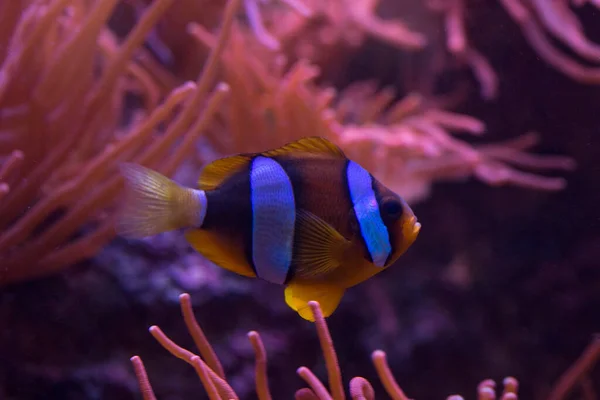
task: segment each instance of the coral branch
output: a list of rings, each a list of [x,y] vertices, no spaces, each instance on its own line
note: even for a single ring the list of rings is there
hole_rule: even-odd
[[[497,400],[496,388],[496,384],[492,379],[487,379],[480,382],[477,388],[477,396],[478,400]],[[518,382],[514,377],[506,377],[503,381],[504,388],[500,400],[517,400],[518,398],[517,394]],[[465,400],[461,395],[452,395],[447,397],[447,400]]]
[[[295,400],[320,400],[317,396],[311,389],[307,388],[303,388],[296,391],[295,396]]]
[[[172,4],[174,0],[156,0],[142,16],[126,40],[120,47],[116,54],[112,59],[107,67],[107,71],[97,83],[88,100],[90,109],[94,109],[104,102],[110,93],[107,89],[113,87],[117,79],[130,59],[133,53],[143,42],[147,33],[151,30],[158,20]]]
[[[136,356],[132,356],[130,360],[133,366],[135,373],[137,379],[139,384],[140,390],[142,392],[142,396],[144,400],[156,400],[155,394],[149,381],[145,367],[140,357]]]
[[[314,374],[309,368],[305,367],[301,367],[297,369],[297,374],[311,387],[312,391],[319,400],[332,400],[333,398],[327,390],[323,384]]]
[[[350,382],[350,394],[353,400],[374,400],[375,396],[373,388],[369,382],[365,379],[361,377],[354,377]]]
[[[205,388],[210,400],[221,400],[221,397],[215,386],[210,378],[209,374],[207,370],[208,367],[202,361],[199,356],[192,356],[190,360],[190,364],[194,367]],[[234,399],[233,394],[228,394],[226,398],[229,399]]]
[[[194,315],[191,303],[191,298],[189,294],[185,293],[179,296],[182,314],[189,333],[192,337],[196,346],[210,367],[217,375],[223,379],[225,379],[225,374],[221,364],[212,347],[205,336]]]
[[[574,160],[564,157],[531,155],[522,151],[537,143],[531,135],[505,143],[491,145],[473,146],[449,133],[457,130],[481,136],[485,129],[483,122],[474,118],[434,108],[426,108],[417,96],[411,96],[390,107],[388,111],[376,117],[376,122],[365,126],[347,123],[336,140],[351,157],[360,160],[382,181],[412,202],[417,202],[428,195],[430,182],[445,179],[460,179],[472,174],[490,185],[500,185],[511,184],[529,188],[547,190],[559,190],[565,187],[566,181],[562,178],[545,177],[518,170],[508,165],[540,170],[548,169],[571,170],[575,167]],[[339,104],[343,111],[337,113],[346,119],[353,120],[343,99]],[[355,106],[365,107],[371,100],[367,97],[362,102],[354,96]],[[355,92],[342,93],[342,99]],[[382,164],[381,159],[389,161]]]
[[[518,393],[518,382],[516,378],[512,377],[507,377],[503,380],[503,384],[504,388],[502,396],[502,400],[508,400],[509,397],[516,397]]]
[[[547,400],[563,400],[577,382],[579,382],[600,359],[600,335],[596,335],[588,346],[584,350],[580,357],[575,362],[559,379],[554,386]]]
[[[238,399],[237,395],[225,380],[220,377],[198,356],[174,343],[156,326],[152,326],[149,330],[153,337],[168,351],[176,357],[183,360],[194,367],[211,399]],[[563,399],[576,382],[584,378],[600,356],[600,339],[595,338],[581,356],[556,384],[551,399]],[[342,382],[339,367],[335,360],[335,368],[331,368],[331,363],[337,358],[327,325],[318,302],[314,301],[309,303],[321,344],[321,349],[325,358],[332,388]],[[299,367],[296,372],[311,387],[297,390],[294,397],[298,400],[331,400],[344,395],[343,388],[333,396],[311,370],[305,367]],[[248,336],[255,352],[256,389],[259,400],[270,399],[266,371],[266,353],[258,332],[250,331]],[[377,350],[372,353],[372,360],[378,375],[388,395],[395,400],[409,400],[393,376],[387,362],[386,355],[383,351]],[[349,387],[350,395],[353,400],[371,400],[375,398],[372,384],[362,377],[355,377],[350,382]],[[496,383],[489,378],[480,382],[477,388],[478,400],[497,400]],[[517,400],[519,383],[514,377],[505,377],[500,400]],[[136,355],[131,359],[142,391],[151,395],[152,391],[140,359]],[[193,318],[190,295],[186,293],[179,296],[184,319]],[[451,395],[446,400],[462,400],[463,396]],[[210,347],[208,341],[204,338],[204,345]],[[191,326],[185,321],[189,331]],[[144,400],[153,399],[144,397]]]
[[[481,382],[478,386],[477,390],[478,396],[478,400],[495,400],[496,396],[495,387],[496,385],[494,381],[490,379],[488,379]]]
[[[23,163],[24,159],[24,155],[22,151],[18,150],[14,150],[3,162],[0,166],[0,183],[6,185],[7,189],[7,193],[11,185],[14,184],[18,175],[18,170]]]
[[[585,38],[582,28],[573,13],[568,8],[564,2],[531,0],[526,3],[532,7],[532,11],[520,0],[499,0],[506,10],[519,25],[525,37],[536,52],[548,63],[571,78],[582,82],[596,84],[600,83],[600,67],[587,67],[565,55],[555,48],[544,32],[545,28],[581,55],[595,62],[600,64],[600,47],[592,44]],[[541,21],[536,20],[536,15]]]
[[[0,121],[0,132],[8,141],[0,141],[0,157],[4,156],[4,144],[13,155],[2,162],[0,229],[4,229],[0,236],[0,283],[4,284],[46,275],[93,255],[114,236],[114,214],[122,183],[116,172],[116,164],[123,160],[132,160],[170,174],[193,152],[193,144],[212,121],[229,90],[227,84],[218,84],[212,93],[220,57],[226,43],[240,0],[229,0],[218,39],[196,84],[188,82],[173,90],[161,105],[156,106],[161,95],[143,68],[129,60],[173,0],[155,0],[143,14],[122,45],[118,46],[105,25],[116,0],[97,0],[89,10],[86,2],[78,3],[77,12],[65,12],[65,1],[55,1],[42,9],[33,4],[25,10],[10,43],[11,48],[0,70],[0,114],[8,116]],[[133,92],[147,99],[145,108],[133,110],[135,117],[128,126],[118,129],[123,100]],[[94,63],[98,56],[102,59],[99,77],[95,80]],[[55,53],[35,50],[45,49],[49,42],[58,44]],[[72,54],[77,54],[78,62],[72,62]],[[180,112],[174,112],[180,104],[184,104]],[[76,237],[85,228],[87,234]],[[160,124],[167,126],[162,134]]]
[[[379,350],[375,350],[372,355],[372,360],[374,364],[377,371],[379,377],[383,384],[386,391],[390,397],[394,400],[409,400],[402,390],[393,376],[387,362],[385,352]]]
[[[258,40],[267,47],[272,50],[277,50],[280,48],[280,44],[278,40],[271,34],[267,31],[263,24],[259,9],[257,0],[244,0],[245,11],[249,21],[251,27]]]
[[[225,380],[221,378],[201,360],[198,356],[187,350],[179,346],[166,336],[158,326],[152,326],[148,330],[156,340],[168,351],[173,355],[189,364],[196,369],[201,379],[202,379],[204,373],[206,372],[210,378],[210,385],[202,381],[208,394],[212,387],[211,385],[215,385],[218,391],[219,395],[229,399],[238,399],[237,395]],[[198,368],[198,363],[203,364]]]
[[[427,40],[425,36],[408,28],[404,23],[398,20],[392,21],[387,21],[382,19],[377,16],[375,11],[378,1],[366,1],[356,1],[343,5],[349,7],[348,14],[351,22],[371,35],[379,39],[387,42],[399,48],[413,50],[421,49],[427,44]]]
[[[329,378],[329,384],[333,399],[336,400],[343,400],[345,396],[342,383],[341,372],[334,346],[329,330],[322,313],[319,303],[315,301],[312,301],[308,303],[313,314],[322,351],[324,355]]]
[[[260,400],[271,400],[271,395],[269,389],[267,373],[267,358],[264,346],[259,334],[254,331],[248,332],[248,337],[253,347],[255,354],[255,361],[256,365],[255,369],[256,379],[256,387],[258,398]]]

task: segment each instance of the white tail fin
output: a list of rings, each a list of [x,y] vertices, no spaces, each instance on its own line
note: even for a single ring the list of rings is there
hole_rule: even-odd
[[[117,231],[119,235],[130,238],[141,238],[176,229],[201,225],[203,217],[205,213],[206,199],[203,191],[183,187],[166,177],[152,170],[133,163],[122,163],[120,167],[121,173],[125,179],[126,199],[117,221]]]

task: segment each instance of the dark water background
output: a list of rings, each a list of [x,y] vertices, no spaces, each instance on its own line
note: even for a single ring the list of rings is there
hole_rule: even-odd
[[[483,119],[488,127],[485,141],[503,140],[533,129],[543,136],[538,153],[569,155],[577,161],[577,171],[567,174],[568,186],[564,191],[551,193],[508,187],[493,188],[476,181],[436,184],[430,198],[413,208],[423,226],[420,238],[396,266],[348,292],[336,313],[328,320],[346,382],[355,375],[365,376],[375,384],[376,393],[383,393],[370,361],[370,353],[377,348],[387,351],[392,370],[410,398],[440,399],[457,392],[474,399],[476,384],[484,378],[518,377],[522,399],[541,399],[600,328],[600,88],[576,83],[542,62],[524,40],[517,26],[494,4],[479,19],[474,16],[470,21],[474,45],[488,57],[500,78],[500,98],[487,104],[479,99],[475,90],[459,111]],[[191,293],[200,322],[222,360],[229,379],[242,398],[253,398],[253,353],[245,335],[250,329],[262,332],[269,357],[269,375],[274,398],[289,398],[304,384],[296,375],[296,368],[305,364],[325,379],[324,365],[313,326],[286,309],[281,288],[233,275],[209,265],[189,249],[180,234],[166,234],[144,243],[128,243],[118,238],[92,260],[53,277],[0,289],[0,399],[140,399],[128,358],[138,353],[144,360],[159,399],[204,398],[204,390],[191,368],[168,354],[151,337],[146,328],[156,323],[179,344],[193,348],[179,312],[177,297],[183,290]],[[391,67],[365,67],[364,57],[371,54],[367,44],[351,63],[348,80],[377,76],[385,83],[396,84]],[[598,12],[581,13],[591,39],[599,40]],[[600,367],[590,375],[600,391]],[[577,388],[573,398],[581,398]]]

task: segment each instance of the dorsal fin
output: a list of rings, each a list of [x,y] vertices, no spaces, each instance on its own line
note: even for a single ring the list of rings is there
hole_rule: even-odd
[[[248,164],[252,160],[252,155],[245,154],[241,154],[216,160],[205,166],[200,176],[198,184],[200,189],[205,190],[213,190],[221,184],[226,179],[234,174]]]
[[[337,146],[325,138],[314,136],[312,137],[306,137],[290,143],[276,149],[266,151],[260,154],[267,157],[272,157],[300,152],[301,153],[306,153],[326,155],[333,156],[333,157],[345,159],[346,157],[342,150]]]
[[[206,166],[203,170],[199,179],[199,188],[203,190],[212,190],[219,186],[222,182],[248,164],[255,156],[260,155],[267,157],[273,157],[298,153],[305,153],[332,156],[338,158],[345,159],[346,157],[342,150],[337,146],[328,140],[320,137],[315,136],[303,138],[285,145],[281,147],[260,153],[245,153],[216,160]]]

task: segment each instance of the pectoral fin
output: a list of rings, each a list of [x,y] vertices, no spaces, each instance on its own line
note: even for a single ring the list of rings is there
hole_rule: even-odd
[[[308,278],[326,274],[341,266],[345,254],[351,243],[347,240],[334,228],[322,219],[315,215],[305,210],[298,210],[297,215],[297,231],[295,241],[296,254],[293,261],[295,268],[295,276],[302,278]]]
[[[289,307],[297,311],[302,318],[310,321],[314,321],[313,315],[308,303],[311,301],[316,301],[320,304],[324,317],[330,316],[338,306],[344,293],[345,289],[339,287],[328,283],[315,283],[308,284],[290,283],[285,290],[285,300]]]

